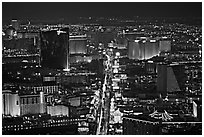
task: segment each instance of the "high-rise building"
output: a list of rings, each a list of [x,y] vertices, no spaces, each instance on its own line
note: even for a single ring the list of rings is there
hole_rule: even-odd
[[[167,95],[165,94],[179,91],[183,91],[185,87],[184,82],[185,84],[185,77],[184,70],[184,66],[179,64],[169,64],[171,65],[163,64],[158,64],[157,75],[158,73],[157,80],[157,91],[164,95]]]
[[[12,91],[8,90],[3,90],[2,95],[2,114],[5,116],[20,116],[20,103],[19,99],[20,101],[18,94],[16,93],[12,93]]]
[[[136,41],[129,41],[128,44],[128,55],[129,59],[139,59],[140,57],[140,45],[139,40],[134,40]]]
[[[164,94],[165,96],[167,93],[167,64],[159,64],[157,70],[157,91]]]
[[[129,41],[128,44],[128,55],[129,59],[139,59],[137,60],[149,59],[153,57],[154,56],[159,54],[159,45],[158,41],[154,40],[148,40],[144,39],[146,40],[139,40]]]
[[[154,40],[150,40],[152,39],[143,41],[143,46],[144,54],[143,58],[144,57],[143,59],[149,59],[153,57],[154,56],[159,54],[159,45],[158,41]]]
[[[18,20],[14,19],[12,21],[11,19],[11,24],[14,29],[15,27],[16,32],[17,31],[20,29],[20,24]]]
[[[152,51],[152,56],[158,55],[159,53],[159,42],[155,40],[150,40],[151,47]]]
[[[86,54],[87,52],[87,47],[86,49],[87,45],[86,47],[87,43],[87,39],[86,35],[81,35],[77,36],[70,36],[69,43],[69,53],[72,54]]]
[[[63,29],[47,31],[42,31],[40,35],[41,39],[41,65],[44,67],[58,69],[69,69],[69,29],[67,28],[61,28]]]
[[[147,53],[146,48],[146,44],[145,46],[146,40],[142,40],[140,41],[140,45],[139,54],[140,52],[139,60],[142,60],[146,58],[145,52],[146,53]]]

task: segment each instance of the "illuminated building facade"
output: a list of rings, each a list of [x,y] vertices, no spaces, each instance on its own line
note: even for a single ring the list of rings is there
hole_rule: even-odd
[[[197,118],[198,121],[202,121],[202,101],[200,101],[194,100],[193,102],[192,100],[193,110],[193,115],[196,119]]]
[[[128,55],[129,59],[139,59],[141,57],[140,46],[139,40],[135,40],[137,41],[129,41],[128,44]]]
[[[159,45],[158,41],[154,40],[149,40],[144,43],[145,45],[145,57],[143,58],[147,59],[152,58],[154,56],[159,54]]]
[[[3,90],[2,95],[2,114],[5,116],[20,116],[20,104],[19,97],[17,93],[13,93],[9,90]]]
[[[40,35],[41,37],[41,65],[44,67],[58,69],[69,69],[69,29],[67,28],[63,28],[63,29],[47,31],[42,31]]]
[[[69,45],[69,53],[72,54],[86,54],[87,52],[87,47],[86,49],[87,45],[86,47],[87,43],[87,39],[86,35],[81,35],[77,36],[70,36]]]
[[[46,113],[47,109],[46,111],[46,106],[45,97],[43,92],[40,92],[40,94],[34,95],[24,95],[20,96],[20,112],[21,110],[20,114],[22,115],[29,114],[33,114]]]
[[[136,40],[132,41],[129,41],[128,44],[128,55],[129,59],[139,59],[137,60],[149,59],[159,54],[159,45],[158,41],[154,40]]]
[[[51,115],[52,116],[56,116],[59,115],[57,116],[61,115],[65,116],[69,116],[69,110],[68,106],[60,105],[57,105],[53,106],[47,106],[47,113]]]

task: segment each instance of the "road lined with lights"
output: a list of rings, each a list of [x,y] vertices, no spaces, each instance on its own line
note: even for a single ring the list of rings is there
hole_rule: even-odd
[[[99,135],[107,135],[108,131],[109,122],[110,112],[110,92],[111,90],[109,85],[111,85],[110,80],[111,82],[110,78],[110,74],[111,76],[112,70],[111,59],[109,55],[106,54],[108,53],[104,53],[107,58],[108,59],[104,61],[105,68],[104,66],[105,71],[105,75],[104,82],[102,88],[100,103],[101,103],[100,113],[97,131],[96,134]]]

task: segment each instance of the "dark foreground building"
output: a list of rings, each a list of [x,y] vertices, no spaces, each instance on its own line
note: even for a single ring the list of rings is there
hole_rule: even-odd
[[[163,64],[159,64],[158,67],[157,88],[158,92],[162,94],[163,95],[172,94],[174,91],[181,92],[185,90],[185,85],[186,76],[184,72],[185,70],[184,65],[178,64],[169,64],[171,65]]]
[[[41,39],[41,65],[44,67],[58,69],[68,69],[68,64],[69,46],[69,30],[68,28],[64,28],[62,29],[56,30],[42,31],[40,35]]]
[[[127,116],[123,117],[123,134],[126,135],[201,135],[202,133],[202,122],[196,121],[194,119],[190,118],[181,118],[179,117],[175,118],[175,117],[171,120],[166,121],[153,118],[147,115],[139,115],[137,116]]]

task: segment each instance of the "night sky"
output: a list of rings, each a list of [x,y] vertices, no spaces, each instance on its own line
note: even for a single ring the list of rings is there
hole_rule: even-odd
[[[2,2],[2,8],[3,14],[2,12],[3,21],[14,19],[53,19],[66,18],[80,16],[120,16],[129,17],[133,16],[148,17],[202,17],[202,2],[191,3],[193,2],[183,2],[179,3],[167,2],[162,3],[156,2],[152,3],[148,2],[136,2],[132,3],[128,2],[127,3],[121,2],[116,2],[118,3],[112,2],[113,3],[105,2],[100,2],[92,3],[88,2],[82,3],[83,2],[72,3],[68,2],[66,3],[58,2],[60,3],[53,2],[45,3],[47,2],[41,3],[43,2],[33,3],[29,2],[25,3],[21,2],[16,3],[14,2]]]

